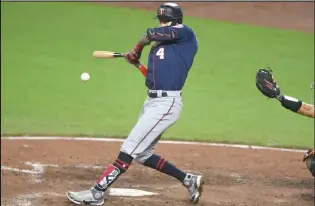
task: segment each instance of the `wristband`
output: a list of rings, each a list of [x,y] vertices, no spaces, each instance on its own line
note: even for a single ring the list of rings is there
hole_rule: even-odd
[[[289,96],[283,95],[280,100],[282,106],[287,109],[291,110],[292,112],[296,112],[300,109],[302,105],[302,101],[299,100],[295,98]]]
[[[145,78],[147,75],[147,70],[146,66],[145,66],[141,64],[142,65],[138,66],[138,68]]]

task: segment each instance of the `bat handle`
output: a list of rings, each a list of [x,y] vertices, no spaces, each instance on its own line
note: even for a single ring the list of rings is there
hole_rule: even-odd
[[[115,59],[117,57],[124,57],[124,54],[115,52],[114,55]]]

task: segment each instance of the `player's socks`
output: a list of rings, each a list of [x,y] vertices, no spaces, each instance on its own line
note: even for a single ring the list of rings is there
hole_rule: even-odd
[[[185,173],[173,165],[162,157],[161,157],[158,155],[154,154],[148,158],[143,164],[143,165],[157,170],[161,172],[171,176],[177,179],[181,182],[183,182],[186,176],[186,173]]]
[[[133,160],[133,158],[129,155],[122,152],[120,152],[115,162],[107,167],[103,174],[101,175],[96,184],[94,187],[96,190],[104,192],[110,185],[114,183],[116,179],[118,179],[119,176],[126,172]]]

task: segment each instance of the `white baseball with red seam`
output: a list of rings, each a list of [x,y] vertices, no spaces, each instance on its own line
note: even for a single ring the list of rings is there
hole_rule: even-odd
[[[90,77],[89,73],[84,72],[84,73],[81,74],[81,80],[83,81],[87,81],[91,78]]]

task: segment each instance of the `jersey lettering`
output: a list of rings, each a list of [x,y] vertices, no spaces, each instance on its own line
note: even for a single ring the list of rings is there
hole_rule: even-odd
[[[159,59],[164,59],[164,48],[163,47],[161,48],[157,51],[156,55],[157,57],[158,55]]]

